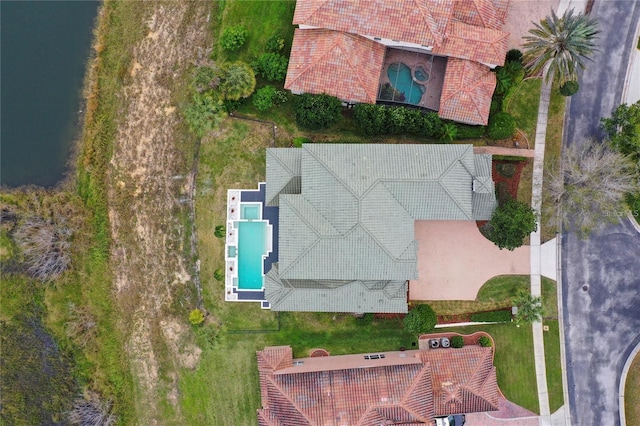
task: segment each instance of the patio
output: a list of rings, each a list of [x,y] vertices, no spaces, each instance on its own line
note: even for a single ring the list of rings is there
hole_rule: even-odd
[[[423,53],[392,48],[387,48],[384,62],[381,73],[378,100],[386,102],[394,102],[413,105],[435,111],[439,110],[441,92],[443,87],[447,58]],[[393,76],[393,82],[389,77],[388,68],[395,64],[404,64],[409,68],[410,72],[405,83],[410,83],[414,90],[425,90],[420,98],[416,98],[414,102],[410,101],[410,96],[415,95],[405,88],[393,86],[404,76]]]
[[[528,275],[530,271],[530,246],[520,247],[513,251],[501,250],[482,235],[473,221],[416,221],[414,225],[415,237],[418,241],[418,279],[409,281],[409,300],[475,300],[478,291],[487,280],[498,275]]]

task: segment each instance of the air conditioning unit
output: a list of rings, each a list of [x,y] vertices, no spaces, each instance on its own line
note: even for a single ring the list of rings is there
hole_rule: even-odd
[[[445,337],[441,338],[441,343],[440,341],[441,347],[445,348],[449,348],[450,346],[450,340],[448,338]]]
[[[435,349],[440,347],[440,341],[437,339],[430,339],[429,344],[430,348]]]

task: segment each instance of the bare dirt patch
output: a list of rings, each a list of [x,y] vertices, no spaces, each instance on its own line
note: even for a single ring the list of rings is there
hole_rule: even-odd
[[[112,233],[112,262],[118,301],[123,312],[123,322],[129,337],[126,347],[138,387],[137,413],[140,424],[155,424],[172,422],[161,415],[159,399],[166,398],[174,406],[178,393],[176,374],[160,370],[181,367],[194,368],[200,359],[200,349],[184,340],[189,331],[184,318],[171,318],[177,303],[187,311],[189,307],[188,288],[191,284],[191,266],[185,259],[185,230],[183,219],[190,182],[191,158],[182,151],[181,118],[172,102],[174,91],[194,58],[208,43],[207,2],[166,2],[149,4],[146,22],[149,33],[133,49],[131,70],[122,94],[126,107],[121,111],[109,171],[109,215]],[[169,80],[171,84],[158,84],[158,75]],[[177,410],[173,422],[181,423],[180,414]]]

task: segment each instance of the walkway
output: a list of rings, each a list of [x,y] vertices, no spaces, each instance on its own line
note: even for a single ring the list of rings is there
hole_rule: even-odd
[[[535,150],[531,149],[508,148],[504,147],[488,146],[479,146],[473,148],[474,154],[487,154],[509,156],[516,156],[530,158],[534,158]]]

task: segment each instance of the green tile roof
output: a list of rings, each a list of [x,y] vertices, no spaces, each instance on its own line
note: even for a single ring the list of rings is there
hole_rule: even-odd
[[[491,155],[473,155],[472,145],[311,144],[306,144],[301,148],[267,149],[267,198],[270,204],[280,206],[279,240],[279,275],[282,280],[304,280],[314,282],[330,280],[346,283],[356,289],[354,282],[404,281],[417,277],[417,244],[414,238],[414,220],[476,220],[489,219],[496,204],[491,177]],[[306,310],[304,299],[301,295],[298,310]],[[323,294],[330,290],[323,288]]]

